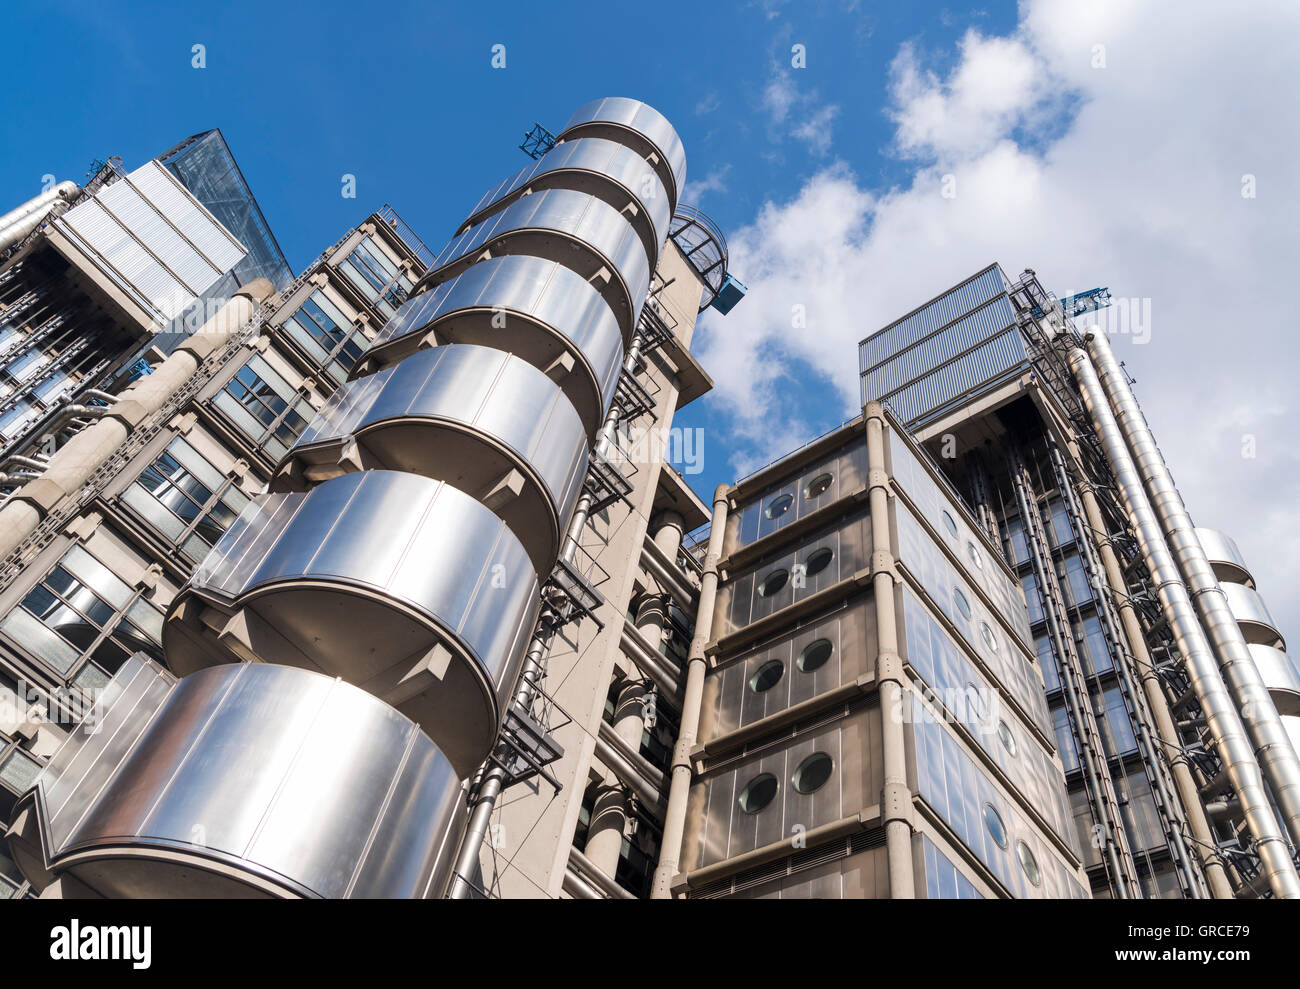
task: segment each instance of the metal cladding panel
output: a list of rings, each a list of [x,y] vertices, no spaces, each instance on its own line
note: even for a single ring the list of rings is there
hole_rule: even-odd
[[[1219,584],[1226,597],[1230,612],[1239,624],[1261,627],[1280,639],[1281,635],[1277,625],[1261,597],[1255,590],[1244,585],[1227,582]],[[1247,635],[1248,642],[1252,636]],[[1258,636],[1253,641],[1259,641]]]
[[[1250,569],[1234,540],[1226,534],[1218,530],[1207,528],[1197,527],[1194,532],[1203,549],[1208,560],[1214,565],[1225,564],[1230,568],[1240,572],[1241,576],[1249,578]]]
[[[925,834],[918,834],[914,839],[915,860],[922,866],[923,883],[917,884],[924,887],[926,899],[984,899],[983,895],[962,873],[943,851]]]
[[[685,863],[688,869],[707,866],[789,838],[796,824],[808,830],[837,821],[877,802],[883,781],[880,713],[877,707],[862,706],[822,727],[810,730],[704,776],[694,786],[690,803],[701,815],[692,822],[692,840],[687,845],[698,848],[698,861]],[[822,785],[804,794],[795,787],[795,774],[804,761],[818,753],[831,757],[831,772]],[[775,779],[775,793],[765,805],[742,803],[747,785],[768,773]]]
[[[885,395],[930,372],[942,364],[1015,326],[1015,315],[1008,297],[999,296],[919,343],[900,352],[863,375],[863,388],[878,395]]]
[[[88,247],[94,260],[102,259],[111,267],[110,278],[124,282],[166,320],[175,317],[237,265],[248,252],[155,162],[151,161],[119,181],[106,186],[56,220],[57,226]]]
[[[901,561],[916,578],[930,598],[957,630],[967,647],[977,656],[999,684],[1028,715],[1043,734],[1051,738],[1052,730],[1041,678],[1023,644],[1007,633],[985,606],[982,598],[973,592],[970,578],[952,565],[909,511],[900,504],[896,513]]]
[[[574,113],[559,136],[563,141],[570,132],[588,125],[609,124],[628,129],[642,136],[655,149],[672,179],[672,186],[669,190],[674,210],[685,182],[686,162],[684,147],[672,124],[661,113],[645,103],[627,98],[604,98],[585,104]]]
[[[566,235],[589,246],[603,262],[607,262],[622,285],[628,299],[629,313],[625,332],[630,332],[649,286],[650,267],[642,242],[625,216],[595,196],[566,189],[549,189],[523,198],[452,240],[437,257],[425,282],[437,282],[440,270],[470,257],[498,238],[525,231],[553,232]],[[566,246],[562,251],[566,258],[574,253]]]
[[[1280,713],[1287,715],[1300,715],[1300,670],[1293,659],[1285,652],[1270,645],[1249,644],[1248,649],[1264,683],[1277,704]]]
[[[479,261],[461,274],[405,302],[385,325],[372,344],[375,349],[407,336],[427,332],[430,327],[469,309],[485,309],[519,314],[543,323],[568,342],[586,361],[596,379],[603,408],[607,407],[614,393],[623,358],[622,334],[617,318],[599,292],[577,273],[557,262],[522,254]],[[474,341],[490,344],[490,338]]]
[[[867,475],[865,438],[859,435],[853,442],[812,465],[804,468],[798,474],[766,489],[762,493],[738,506],[737,510],[728,514],[724,555],[730,554],[849,494],[865,484]]]
[[[944,294],[914,312],[870,335],[859,344],[860,371],[864,372],[906,349],[943,326],[978,308],[1007,289],[999,268],[995,265]]]
[[[303,434],[291,453],[318,443],[338,441],[381,424],[414,419],[442,420],[455,423],[504,445],[542,481],[560,525],[576,503],[585,470],[588,451],[585,431],[576,411],[557,384],[527,362],[492,348],[469,345],[449,345],[415,352],[393,367],[348,383],[334,393]]]
[[[459,639],[486,672],[489,682],[500,686],[531,626],[539,597],[538,579],[523,547],[502,520],[471,497],[446,484],[403,472],[365,471],[329,479],[308,492],[266,495],[249,505],[196,570],[189,584],[196,589],[235,602],[269,585],[314,580],[367,588],[384,598],[428,616]]]
[[[804,702],[873,672],[876,653],[876,626],[873,600],[868,593],[824,616],[811,619],[805,624],[710,672],[706,680],[701,738],[707,741]]]
[[[952,731],[934,711],[930,716],[914,718],[910,721],[919,791],[927,803],[1016,898],[1088,898],[1088,892],[1078,883],[1069,864],[976,762],[961,747]],[[988,808],[995,812],[1003,827],[1005,845],[999,844],[985,820]],[[1038,868],[1037,882],[1033,882],[1021,859],[1020,846],[1022,842]]]
[[[1018,718],[1003,710],[983,674],[969,661],[931,613],[907,587],[903,588],[905,660],[949,711],[949,715],[962,722],[987,756],[999,767],[1026,802],[1044,818],[1055,834],[1068,846],[1081,855],[1063,773],[1040,742],[1025,729]]]
[[[669,197],[661,179],[652,167],[632,149],[609,140],[594,137],[576,139],[558,145],[545,155],[486,193],[471,212],[467,221],[476,225],[503,208],[502,201],[524,189],[565,171],[588,172],[607,177],[634,199],[640,209],[648,219],[653,231],[646,249],[653,250],[648,259],[653,267],[667,234],[671,213]],[[611,202],[619,210],[627,203],[624,195],[623,202]]]
[[[957,359],[895,392],[878,395],[866,395],[864,378],[864,402],[883,398],[907,425],[913,425],[957,399],[980,394],[981,386],[1003,379],[1008,373],[1028,365],[1023,341],[1017,329],[1013,327]]]
[[[855,574],[870,565],[871,529],[867,510],[862,508],[828,527],[808,535],[779,555],[732,575],[718,589],[715,605],[714,637],[728,635]]]
[[[312,672],[264,664],[216,666],[177,681],[134,659],[113,681],[130,681],[115,697],[107,691],[94,716],[104,726],[124,723],[116,708],[128,704],[132,731],[114,733],[108,745],[94,745],[102,731],[75,730],[41,781],[41,811],[53,867],[74,853],[101,859],[130,857],[135,882],[149,873],[151,851],[214,865],[241,881],[276,884],[281,892],[328,897],[417,897],[429,895],[434,878],[445,863],[459,814],[460,783],[448,762],[417,726],[362,690]],[[55,796],[68,789],[88,797],[68,828],[71,802],[56,803]],[[155,685],[147,702],[134,701],[130,686],[145,678]],[[70,770],[89,755],[98,772],[73,776]],[[184,896],[186,879],[171,876],[175,889],[151,891]],[[130,889],[109,889],[106,895],[129,895]],[[155,882],[168,882],[165,870]]]
[[[934,481],[900,434],[890,429],[888,446],[891,476],[917,508],[921,515],[960,561],[966,578],[981,588],[1016,631],[1026,649],[1033,642],[1025,598],[1016,581],[1008,577],[977,533],[975,526],[950,495]]]

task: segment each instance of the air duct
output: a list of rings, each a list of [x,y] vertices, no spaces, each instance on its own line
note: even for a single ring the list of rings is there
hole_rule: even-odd
[[[1069,363],[1079,382],[1082,397],[1119,488],[1121,499],[1156,587],[1157,598],[1177,642],[1194,693],[1202,709],[1211,736],[1225,772],[1240,801],[1248,828],[1255,840],[1268,885],[1279,898],[1300,898],[1300,882],[1285,836],[1276,821],[1259,766],[1237,710],[1224,683],[1145,490],[1092,362],[1082,349],[1072,350]]]
[[[1300,848],[1300,763],[1269,692],[1251,656],[1247,641],[1201,544],[1190,517],[1127,380],[1111,350],[1106,336],[1095,328],[1085,334],[1084,341],[1116,421],[1142,479],[1179,572],[1188,589],[1228,689],[1237,708],[1293,843]]]

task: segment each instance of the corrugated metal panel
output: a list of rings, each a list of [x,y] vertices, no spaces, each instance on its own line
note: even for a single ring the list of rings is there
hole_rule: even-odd
[[[942,367],[896,392],[883,396],[908,425],[959,397],[977,395],[982,385],[1004,376],[1010,371],[1027,363],[1025,349],[1018,330],[1011,328],[957,360]]]
[[[1014,310],[1006,296],[999,296],[979,309],[864,374],[863,392],[873,396],[886,395],[927,374],[938,366],[1015,326]]]
[[[147,198],[179,228],[211,265],[223,273],[232,269],[245,255],[246,251],[239,241],[192,197],[167,170],[156,162],[151,162],[131,175],[131,180]]]
[[[970,312],[1006,290],[999,268],[995,265],[949,291],[911,314],[885,327],[863,340],[859,346],[860,370],[865,371],[914,344],[930,333]]]
[[[57,219],[55,224],[83,248],[108,276],[164,322],[174,319],[246,255],[243,248],[153,161],[120,180],[107,186]],[[145,189],[157,194],[158,202],[146,197]]]

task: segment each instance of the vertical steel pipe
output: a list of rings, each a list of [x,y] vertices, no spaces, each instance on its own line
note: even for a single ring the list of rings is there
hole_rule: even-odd
[[[1277,824],[1260,769],[1240,717],[1223,680],[1141,480],[1091,360],[1083,349],[1072,350],[1069,363],[1079,383],[1081,395],[1118,485],[1121,498],[1154,581],[1161,608],[1175,636],[1193,690],[1206,718],[1207,726],[1230,782],[1239,797],[1248,827],[1255,840],[1267,883],[1279,898],[1300,898],[1300,883],[1283,830]]]

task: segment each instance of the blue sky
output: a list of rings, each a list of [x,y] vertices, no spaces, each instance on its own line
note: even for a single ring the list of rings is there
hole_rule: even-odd
[[[688,180],[699,184],[700,204],[727,230],[752,222],[763,202],[791,198],[814,171],[827,164],[829,150],[792,138],[774,123],[764,95],[776,71],[790,72],[791,46],[802,43],[808,55],[799,84],[836,104],[834,155],[880,189],[905,179],[907,164],[888,151],[893,129],[884,112],[889,64],[900,45],[911,40],[943,54],[972,22],[992,32],[1015,24],[1013,4],[990,5],[974,13],[927,4],[664,4],[652,17],[642,5],[555,3],[305,5],[291,11],[272,4],[236,2],[217,5],[8,4],[0,17],[6,38],[58,38],[59,44],[13,46],[6,108],[0,123],[0,187],[15,202],[38,189],[43,174],[81,181],[92,159],[118,154],[133,168],[187,135],[220,126],[295,272],[373,208],[389,201],[436,251],[484,190],[526,162],[516,145],[535,119],[557,131],[575,107],[600,95],[629,95],[651,102],[675,123],[688,149]],[[704,474],[690,477],[703,493],[735,475],[723,430],[708,429]],[[830,397],[807,418],[820,431],[841,418],[839,405]],[[710,407],[702,403],[681,420],[687,426],[707,425]],[[356,175],[357,199],[341,198],[342,175]],[[506,68],[490,67],[494,44],[506,45]],[[194,44],[206,46],[206,68],[191,67]],[[844,352],[847,375],[855,354]]]

